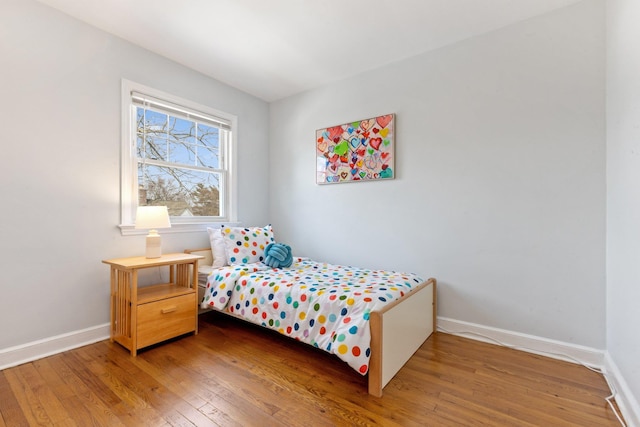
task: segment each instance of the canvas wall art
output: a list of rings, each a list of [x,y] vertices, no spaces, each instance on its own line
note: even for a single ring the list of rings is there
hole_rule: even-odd
[[[395,114],[389,114],[368,119],[352,122],[317,130],[316,135],[316,183],[321,184],[328,184],[348,182],[357,182],[388,179],[394,179],[394,130]]]

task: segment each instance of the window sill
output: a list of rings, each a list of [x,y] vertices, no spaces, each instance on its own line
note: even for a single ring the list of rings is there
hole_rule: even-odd
[[[159,229],[159,233],[164,234],[186,233],[195,232],[206,232],[207,227],[218,228],[222,225],[239,226],[239,223],[226,221],[227,222],[187,223],[172,223],[170,228]],[[149,230],[145,229],[136,229],[133,224],[120,224],[118,227],[120,228],[122,236],[147,235]]]

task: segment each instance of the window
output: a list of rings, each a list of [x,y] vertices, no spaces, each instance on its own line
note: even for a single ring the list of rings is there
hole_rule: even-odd
[[[189,229],[188,225],[200,225],[218,221],[234,221],[235,202],[232,171],[233,137],[236,119],[232,116],[123,79],[122,192],[122,230],[133,228],[136,207],[146,205],[167,206],[171,217],[172,228],[177,225],[179,229]]]

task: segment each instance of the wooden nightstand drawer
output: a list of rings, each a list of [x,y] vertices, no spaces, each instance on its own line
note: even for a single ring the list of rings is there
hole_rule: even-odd
[[[161,300],[139,305],[137,313],[137,348],[139,349],[165,340],[180,335],[190,332],[195,331],[196,307],[196,292],[195,291],[189,294]]]

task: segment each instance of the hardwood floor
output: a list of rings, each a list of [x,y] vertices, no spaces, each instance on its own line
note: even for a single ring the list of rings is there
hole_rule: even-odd
[[[610,393],[602,376],[581,366],[437,332],[425,343],[385,389],[382,399],[367,395],[365,379],[336,358],[303,344],[216,313],[200,315],[200,333],[196,336],[188,336],[144,350],[134,359],[119,345],[105,341],[5,370],[0,372],[0,427],[40,425],[63,426],[170,426],[348,426],[371,425],[394,426],[620,426],[605,399]]]

